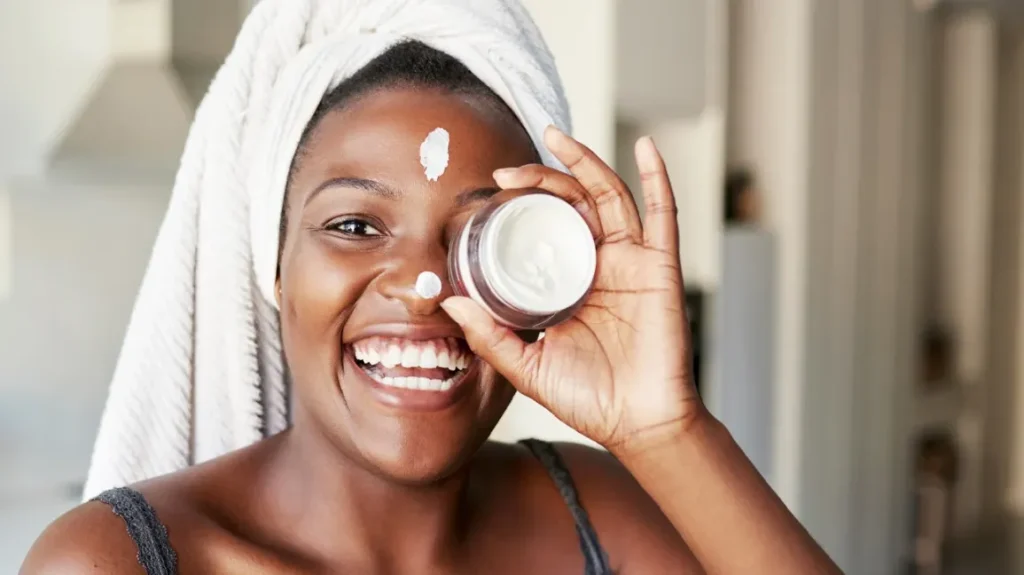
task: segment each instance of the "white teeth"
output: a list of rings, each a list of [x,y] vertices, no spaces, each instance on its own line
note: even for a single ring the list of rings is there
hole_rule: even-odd
[[[393,368],[401,363],[401,352],[397,346],[392,345],[388,348],[387,352],[382,355],[381,362],[386,368]]]
[[[357,360],[370,365],[375,365],[381,363],[381,357],[375,349],[367,349],[355,348],[354,354]]]
[[[403,352],[401,358],[401,366],[410,368],[413,367],[418,367],[420,353],[418,349],[412,346],[407,346]]]
[[[436,360],[437,366],[441,368],[448,369],[452,369],[449,353],[447,349],[442,349],[437,355]]]
[[[431,369],[438,367],[438,357],[432,345],[423,349],[420,354],[419,362],[421,367]]]
[[[372,373],[371,376],[377,382],[389,387],[429,391],[447,391],[451,389],[454,384],[454,379],[441,380],[418,377],[398,377],[380,376]]]
[[[409,342],[401,346],[397,344],[388,344],[382,349],[363,344],[354,347],[354,355],[356,359],[363,363],[371,365],[382,365],[386,368],[392,368],[396,367],[433,369],[440,368],[452,370],[465,370],[471,362],[473,356],[456,348],[454,343],[445,342],[440,344],[433,342]]]

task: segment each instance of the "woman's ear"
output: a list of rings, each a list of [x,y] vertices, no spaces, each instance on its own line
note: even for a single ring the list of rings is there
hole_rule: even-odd
[[[275,281],[274,295],[277,305],[278,309],[280,309],[282,304],[282,293],[281,280],[279,275]]]

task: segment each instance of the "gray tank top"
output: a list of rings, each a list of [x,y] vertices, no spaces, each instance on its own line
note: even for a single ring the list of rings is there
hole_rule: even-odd
[[[167,528],[158,518],[154,509],[139,492],[127,487],[106,491],[94,499],[111,506],[114,513],[124,520],[129,536],[136,545],[138,561],[148,575],[178,575],[177,556],[170,542]],[[531,439],[521,441],[540,462],[552,478],[573,516],[581,550],[585,560],[585,575],[612,575],[607,556],[590,521],[587,513],[581,504],[572,477],[556,449],[548,442]]]
[[[127,487],[123,487],[106,491],[94,499],[110,506],[115,514],[122,518],[126,525],[129,536],[137,547],[137,559],[148,575],[178,575],[177,556],[170,544],[167,529],[158,518],[153,508],[139,492]]]

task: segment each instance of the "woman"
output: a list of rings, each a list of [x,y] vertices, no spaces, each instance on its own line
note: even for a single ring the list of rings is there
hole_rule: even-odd
[[[510,106],[458,60],[421,42],[398,42],[331,91],[312,115],[292,161],[281,218],[274,302],[280,311],[280,336],[295,396],[289,430],[199,465],[106,493],[55,521],[33,546],[21,573],[439,573],[826,573],[838,571],[766,485],[721,425],[708,414],[695,393],[685,352],[688,348],[673,196],[663,163],[650,138],[638,141],[636,152],[648,217],[643,227],[629,191],[611,169],[582,145],[553,127],[545,132],[541,151]],[[599,247],[596,287],[577,316],[537,337],[501,328],[472,301],[452,296],[450,285],[436,298],[419,297],[409,288],[424,269],[444,277],[447,237],[498,189],[542,188],[571,202],[588,221]],[[443,349],[452,359],[450,391],[383,391],[369,376],[376,367],[355,358],[383,341],[420,354]],[[538,401],[573,428],[607,448],[608,453],[574,445],[500,444],[485,441],[517,390]],[[411,151],[437,126],[445,126],[452,143],[444,177],[429,181]],[[539,163],[547,152],[571,170],[568,174]]]

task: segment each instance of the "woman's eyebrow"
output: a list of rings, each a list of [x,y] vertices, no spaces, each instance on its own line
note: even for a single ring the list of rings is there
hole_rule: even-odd
[[[481,188],[473,189],[464,191],[458,194],[456,201],[457,206],[462,207],[475,202],[489,199],[502,190],[496,187],[483,187]]]
[[[307,205],[318,195],[325,190],[333,188],[341,188],[358,189],[389,200],[395,200],[403,195],[401,191],[391,187],[384,183],[374,180],[362,178],[346,177],[335,178],[330,179],[322,183],[308,195],[305,202]]]
[[[306,200],[307,205],[324,190],[335,188],[359,189],[388,200],[396,200],[402,196],[403,192],[377,180],[351,177],[331,178],[322,183],[309,194]],[[460,192],[456,199],[456,203],[460,208],[472,203],[489,199],[502,190],[497,187],[481,187]]]

